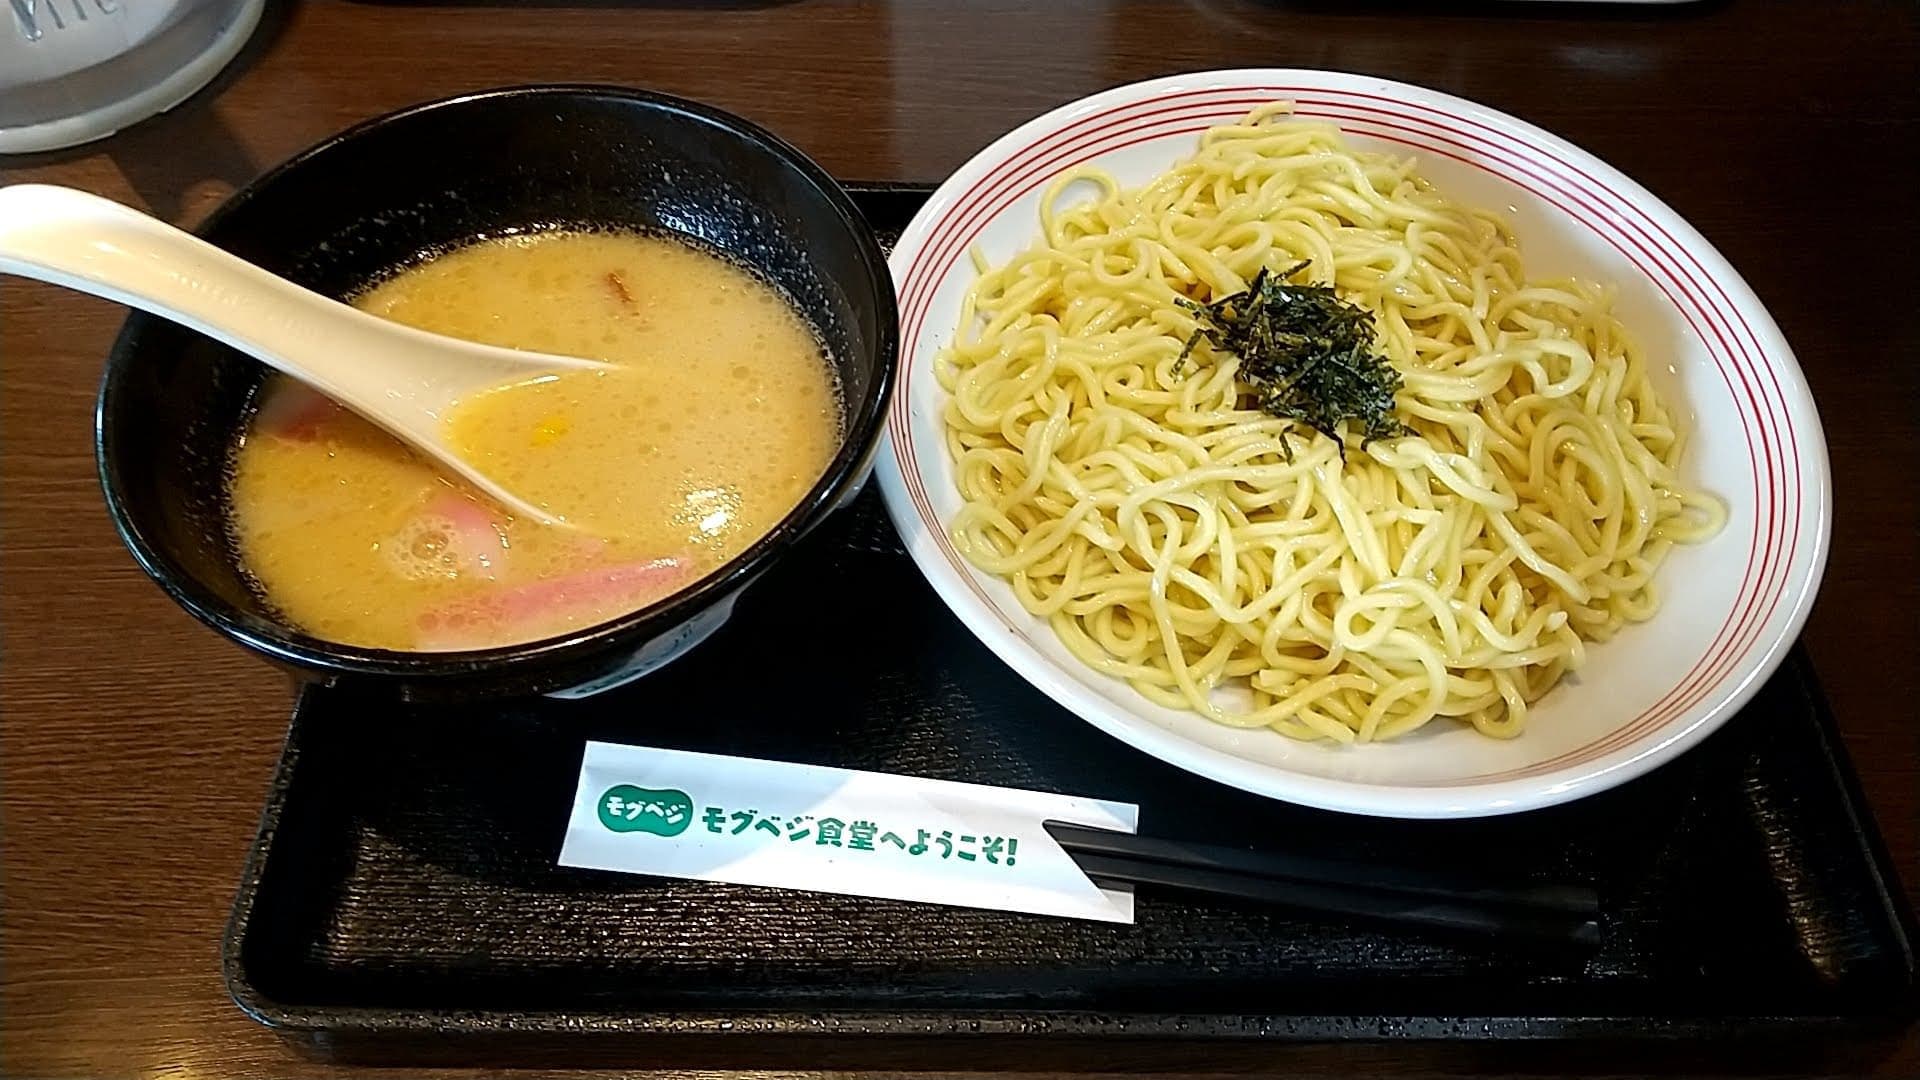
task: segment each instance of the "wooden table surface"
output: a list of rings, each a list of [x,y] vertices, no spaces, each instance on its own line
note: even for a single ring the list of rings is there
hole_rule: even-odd
[[[1474,98],[1560,133],[1636,177],[1697,225],[1746,275],[1791,339],[1816,391],[1833,455],[1837,513],[1831,562],[1806,638],[1910,897],[1920,881],[1920,768],[1916,484],[1920,469],[1920,319],[1909,278],[1920,242],[1920,191],[1915,190],[1916,20],[1914,5],[1750,0],[1664,7],[1383,5],[1224,0],[1025,3],[531,0],[494,6],[331,2],[277,6],[235,68],[181,108],[90,148],[0,162],[4,180],[74,184],[191,224],[253,175],[343,126],[415,102],[490,85],[607,80],[701,98],[770,126],[843,178],[936,180],[1015,123],[1072,98],[1118,83],[1207,66],[1306,66],[1382,74]],[[0,285],[0,621],[4,852],[4,1076],[213,1078],[347,1075],[292,1056],[230,1003],[221,981],[217,943],[282,735],[290,693],[282,677],[199,626],[147,582],[117,541],[102,509],[90,448],[92,404],[102,360],[123,313],[112,305],[13,278]],[[1414,1074],[1641,1073],[1638,1059],[1546,1049],[1327,1046],[1003,1054],[996,1060],[1038,1071],[1182,1069]],[[1647,1068],[1920,1076],[1913,1029],[1891,1040],[1788,1058],[1709,1048],[1670,1051]],[[785,1060],[747,1051],[688,1054],[660,1064],[688,1070],[818,1068],[839,1063],[798,1048]],[[902,1045],[858,1064],[959,1068],[954,1051]]]

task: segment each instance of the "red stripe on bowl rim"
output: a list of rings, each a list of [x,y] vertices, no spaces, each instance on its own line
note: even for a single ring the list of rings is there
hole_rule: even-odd
[[[1774,463],[1788,456],[1772,440],[1775,417],[1753,390],[1761,371],[1774,386],[1773,402],[1782,400],[1776,370],[1749,355],[1747,345],[1765,356],[1750,325],[1735,311],[1745,338],[1729,346],[1733,327],[1713,317],[1717,309],[1696,295],[1679,263],[1684,258],[1730,309],[1724,289],[1665,229],[1602,182],[1577,169],[1548,179],[1527,166],[1538,163],[1540,150],[1476,120],[1422,105],[1439,119],[1338,99],[1357,98],[1402,107],[1404,103],[1374,95],[1316,87],[1262,86],[1183,91],[1135,101],[1083,117],[1009,155],[942,213],[903,279],[901,291],[907,334],[901,353],[912,361],[925,308],[983,227],[1028,192],[1071,166],[1139,142],[1191,134],[1240,118],[1250,107],[1282,99],[1294,101],[1296,116],[1337,121],[1346,130],[1453,158],[1515,185],[1559,209],[1616,249],[1662,292],[1708,351],[1745,421],[1755,499],[1766,511],[1767,535],[1758,575],[1753,570],[1760,520],[1757,513],[1739,599],[1714,641],[1684,679],[1638,718],[1581,747],[1521,768],[1411,786],[1460,787],[1526,777],[1594,760],[1633,742],[1714,691],[1725,670],[1740,662],[1779,604],[1798,543],[1799,514],[1785,515],[1794,524],[1791,537],[1779,536],[1775,489],[1797,502],[1799,467],[1798,440],[1789,416],[1777,417],[1789,438],[1795,467],[1783,476]],[[916,455],[908,414],[914,365],[909,361],[891,408],[889,424],[901,477],[927,530],[964,583],[1018,637],[1025,636],[982,590],[938,523],[914,463]],[[1661,268],[1657,274],[1589,214],[1614,217],[1614,228],[1632,227],[1641,237],[1624,239]],[[1481,159],[1490,158],[1577,202],[1585,213]],[[1770,483],[1762,499],[1753,436],[1757,425]],[[1455,126],[1468,123],[1516,143],[1512,152]],[[1730,361],[1746,391],[1746,410],[1727,370]],[[1722,351],[1711,348],[1695,314],[1709,326]],[[1467,157],[1416,139],[1434,139],[1474,156]],[[1166,102],[1196,96],[1209,99],[1170,109]],[[1617,204],[1607,207],[1601,194],[1578,183],[1592,184]],[[1648,235],[1642,223],[1656,229],[1665,244]],[[1736,614],[1743,616],[1731,638],[1727,634]],[[1204,122],[1170,131],[1167,124]],[[1769,590],[1772,601],[1754,618]]]
[[[1766,407],[1763,423],[1774,419],[1774,406],[1779,406],[1779,423],[1785,432],[1795,467],[1791,475],[1796,481],[1799,474],[1799,436],[1786,413],[1778,370],[1773,364],[1753,360],[1756,355],[1765,356],[1755,333],[1743,317],[1739,319],[1739,335],[1723,314],[1734,305],[1716,276],[1707,273],[1690,251],[1681,246],[1668,229],[1604,183],[1574,168],[1571,173],[1596,185],[1604,195],[1615,199],[1616,205],[1599,209],[1611,213],[1654,247],[1633,240],[1634,246],[1670,273],[1668,278],[1691,300],[1713,328],[1723,348],[1728,344],[1718,331],[1722,328],[1734,336],[1740,354],[1743,385],[1750,369],[1765,376],[1773,394],[1759,394]],[[1774,614],[1785,594],[1784,583],[1791,573],[1793,553],[1797,552],[1801,517],[1797,507],[1801,493],[1796,485],[1788,486],[1785,473],[1774,470],[1770,459],[1767,472],[1782,499],[1794,505],[1794,512],[1782,511],[1782,519],[1792,528],[1778,562],[1770,564],[1763,561],[1760,577],[1765,587],[1747,595],[1751,602],[1735,608],[1741,619],[1739,630],[1715,652],[1710,648],[1710,662],[1695,669],[1668,697],[1681,692],[1684,702],[1669,704],[1667,699],[1600,742],[1588,746],[1600,755],[1635,741],[1640,735],[1664,725],[1674,715],[1692,707],[1716,688],[1720,679],[1741,662]],[[1423,106],[1415,106],[1502,137],[1524,156],[1535,151],[1511,134],[1474,119]],[[1341,101],[1314,103],[1397,117],[1406,115],[1376,106]],[[1567,179],[1567,174],[1553,168],[1566,163],[1551,156],[1539,159],[1548,173]],[[1717,292],[1719,304],[1695,295],[1694,287],[1703,283]],[[1370,101],[1393,102],[1374,94],[1333,91]],[[1769,537],[1778,532],[1771,518],[1777,503],[1766,502]],[[1691,265],[1694,277],[1676,263],[1683,256]],[[1762,451],[1771,457],[1775,444],[1762,440]],[[1645,231],[1648,226],[1660,235],[1656,241]],[[1749,401],[1755,400],[1753,386],[1747,383]],[[1597,201],[1605,201],[1598,192],[1586,192]],[[1575,196],[1582,206],[1592,210],[1593,206]],[[1746,432],[1750,449],[1752,445],[1751,432]],[[1647,270],[1635,260],[1636,269]],[[1556,758],[1538,765],[1552,765]],[[1765,598],[1764,611],[1758,607]]]
[[[924,504],[924,491],[920,492],[921,498],[921,506],[923,513],[928,513],[928,516],[931,516],[927,510]],[[1680,305],[1677,301],[1674,301],[1677,308],[1678,306],[1684,310],[1684,305]],[[1640,266],[1639,269],[1641,269],[1642,273],[1647,273],[1644,266]],[[1230,114],[1222,118],[1232,118],[1234,117]],[[1404,139],[1400,139],[1395,141],[1407,142],[1409,141]],[[964,572],[964,567],[958,566],[955,568],[960,569]],[[1566,208],[1562,205],[1561,209],[1566,213]],[[1430,147],[1424,147],[1430,150],[1435,149]],[[953,557],[951,553],[948,554],[950,559]],[[1698,334],[1698,328],[1696,325],[1695,330]],[[1016,628],[1009,627],[1011,629],[1015,629],[1016,633],[1018,632]],[[983,595],[982,597],[983,601],[987,599]],[[1671,302],[1672,300],[1671,294],[1669,298]],[[1536,191],[1535,194],[1539,195],[1540,193]],[[1618,247],[1617,241],[1614,246]],[[909,441],[911,440],[911,436],[909,434]],[[1111,149],[1113,147],[1107,147],[1107,149]],[[1592,227],[1589,221],[1589,227]],[[1511,178],[1508,178],[1511,183]],[[1655,276],[1650,274],[1650,277]],[[988,601],[989,605],[992,602]],[[1452,156],[1458,156],[1456,155],[1449,155]],[[978,593],[977,589],[974,590]],[[1455,783],[1450,781],[1449,783]],[[917,477],[915,479],[917,482]],[[1416,146],[1419,144],[1415,144]]]
[[[1645,267],[1639,267],[1642,269],[1642,273],[1645,273]],[[1565,206],[1561,206],[1561,210],[1565,211]],[[1407,142],[1407,140],[1400,140],[1400,142]],[[1722,346],[1724,346],[1724,340],[1722,340]],[[924,498],[924,492],[922,492],[922,498]],[[1697,332],[1697,327],[1695,327],[1695,332]],[[1619,244],[1615,244],[1615,246],[1619,246]],[[1682,307],[1677,305],[1676,303],[1676,307]],[[908,436],[908,440],[910,440],[910,436]],[[1538,192],[1535,193],[1538,194]],[[1648,276],[1651,277],[1651,275]],[[1672,300],[1672,298],[1669,299]],[[974,591],[977,592],[977,590]],[[982,599],[985,600],[985,598]],[[991,601],[988,602],[991,603]],[[1018,630],[1015,631],[1018,632]]]
[[[1784,583],[1791,569],[1790,553],[1797,544],[1798,514],[1781,516],[1793,524],[1794,535],[1779,549],[1773,542],[1784,527],[1773,516],[1778,504],[1770,498],[1764,502],[1769,543],[1762,553],[1757,579],[1763,587],[1743,592],[1728,620],[1739,619],[1733,635],[1727,637],[1725,624],[1701,661],[1674,688],[1639,717],[1598,740],[1526,767],[1530,776],[1538,771],[1582,763],[1638,740],[1640,735],[1659,727],[1712,692],[1721,676],[1742,659],[1748,646],[1761,633],[1784,592]],[[1645,264],[1614,242],[1614,246],[1659,287],[1700,337],[1699,326],[1669,288],[1659,283],[1662,276],[1682,292],[1706,320],[1721,348],[1732,354],[1736,349],[1743,362],[1735,364],[1749,404],[1765,403],[1759,418],[1764,431],[1771,436],[1774,398],[1756,390],[1757,377],[1749,381],[1753,361],[1742,340],[1729,345],[1727,336],[1734,329],[1719,318],[1721,310],[1695,294],[1690,277],[1661,257],[1672,253],[1662,250],[1649,250],[1644,242],[1628,237],[1628,242],[1646,258],[1661,267],[1662,275],[1649,274]],[[1775,444],[1763,438],[1760,445],[1766,460],[1771,494],[1797,502],[1798,489],[1790,489],[1773,460]],[[1560,209],[1592,228],[1590,221],[1549,197]],[[1517,162],[1504,162],[1536,180],[1539,176]],[[1366,117],[1331,116],[1348,122],[1371,123]],[[1785,417],[1780,419],[1794,443],[1797,466],[1797,442]],[[1482,783],[1501,778],[1497,773],[1473,778]],[[1587,200],[1572,196],[1584,210],[1594,210]],[[1750,429],[1745,434],[1751,459],[1753,440]],[[1471,152],[1474,148],[1440,137],[1445,141]],[[1752,574],[1752,541],[1750,537],[1748,574]],[[1771,377],[1775,374],[1769,366],[1759,365]],[[1387,125],[1401,131],[1412,131],[1402,125]],[[1394,138],[1370,130],[1375,137]],[[1438,151],[1461,161],[1459,155]],[[1741,324],[1751,339],[1751,328]]]

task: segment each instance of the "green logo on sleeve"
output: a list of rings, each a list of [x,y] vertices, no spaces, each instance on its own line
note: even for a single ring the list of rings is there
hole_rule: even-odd
[[[677,836],[687,829],[692,820],[693,804],[688,793],[675,789],[647,789],[622,783],[608,789],[600,798],[598,812],[601,823],[612,832],[644,832],[666,837]]]

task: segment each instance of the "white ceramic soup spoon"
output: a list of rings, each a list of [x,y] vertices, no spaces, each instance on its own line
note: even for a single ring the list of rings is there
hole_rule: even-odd
[[[299,286],[136,210],[82,191],[50,185],[22,184],[0,187],[0,272],[20,274],[107,298],[181,324],[231,346],[311,386],[433,458],[515,513],[551,524],[565,521],[504,489],[454,450],[445,440],[445,418],[453,403],[477,392],[557,370],[608,367],[599,361],[482,345],[423,331],[380,318]]]

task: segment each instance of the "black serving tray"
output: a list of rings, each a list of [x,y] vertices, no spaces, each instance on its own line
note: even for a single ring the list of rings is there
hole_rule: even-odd
[[[1853,1036],[1905,1022],[1915,1005],[1914,927],[1805,659],[1799,650],[1741,715],[1685,757],[1623,787],[1565,806],[1512,817],[1450,822],[1385,821],[1309,810],[1242,794],[1158,763],[1073,718],[1006,669],[945,610],[905,555],[872,489],[747,592],[730,624],[690,655],[635,685],[586,701],[510,700],[484,707],[408,706],[323,688],[302,692],[225,941],[226,978],[237,1002],[258,1020],[323,1057],[513,1059],[516,1047],[626,1049],[654,1061],[666,1035],[896,1035],[1207,1039],[1659,1039]],[[866,899],[627,876],[555,866],[584,743],[587,739],[680,747],[1137,801],[1144,833],[1334,857],[1497,869],[1505,876],[1592,884],[1601,894],[1603,946],[1591,956],[1358,924],[1255,905],[1143,889],[1133,927]],[[926,192],[864,186],[856,194],[881,232],[895,235]]]

